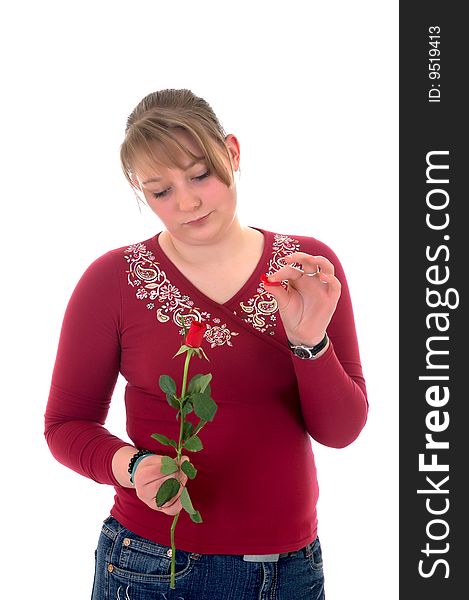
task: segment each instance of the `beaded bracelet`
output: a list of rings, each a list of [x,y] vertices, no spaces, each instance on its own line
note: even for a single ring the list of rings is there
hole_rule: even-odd
[[[130,475],[130,481],[133,486],[134,482],[133,478],[138,464],[145,456],[155,454],[149,450],[145,449],[141,449],[132,456],[130,460],[128,468],[128,472]]]

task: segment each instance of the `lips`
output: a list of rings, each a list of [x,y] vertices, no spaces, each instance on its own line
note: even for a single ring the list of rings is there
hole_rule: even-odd
[[[205,219],[211,213],[207,213],[207,214],[197,219],[187,222],[185,223],[188,224],[197,223]]]

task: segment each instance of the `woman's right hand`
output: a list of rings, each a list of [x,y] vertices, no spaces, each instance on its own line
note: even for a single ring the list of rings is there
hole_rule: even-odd
[[[151,508],[165,513],[172,516],[176,515],[182,508],[180,497],[188,478],[186,474],[180,468],[175,472],[168,475],[162,474],[161,469],[162,457],[157,455],[148,455],[139,462],[133,477],[136,493],[139,499]],[[159,489],[164,482],[172,478],[177,478],[182,484],[176,496],[168,501],[159,508],[156,503],[156,496]],[[182,461],[189,460],[189,456],[182,456]]]

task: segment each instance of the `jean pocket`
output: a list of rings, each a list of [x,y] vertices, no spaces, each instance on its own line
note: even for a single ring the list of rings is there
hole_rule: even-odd
[[[306,547],[306,556],[313,571],[322,572],[323,568],[323,563],[322,552],[320,542],[318,537]]]
[[[169,582],[171,575],[171,548],[155,543],[140,537],[125,529],[120,533],[115,541],[111,563],[109,570],[111,576],[130,583],[148,583]],[[186,575],[193,569],[196,559],[199,555],[176,549],[175,572],[176,580]]]

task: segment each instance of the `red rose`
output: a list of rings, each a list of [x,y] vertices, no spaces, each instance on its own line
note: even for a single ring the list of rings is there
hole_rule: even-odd
[[[205,324],[195,320],[191,322],[189,330],[184,344],[192,348],[200,348],[206,329],[206,324]]]
[[[188,382],[189,363],[195,354],[200,358],[204,358],[209,361],[201,345],[206,331],[211,329],[207,324],[194,320],[187,331],[187,323],[182,323],[183,329],[181,333],[185,338],[174,358],[185,353],[185,360],[180,398],[176,394],[177,387],[175,381],[168,375],[161,375],[159,379],[159,387],[165,393],[168,403],[177,410],[176,419],[180,419],[179,440],[169,439],[166,435],[155,433],[151,436],[164,446],[172,446],[176,451],[177,456],[161,456],[161,473],[167,476],[154,497],[157,507],[161,507],[170,500],[180,496],[180,503],[181,507],[177,513],[166,513],[174,515],[170,533],[171,539],[171,565],[170,588],[175,590],[175,565],[176,549],[174,537],[175,528],[182,508],[189,513],[191,520],[196,523],[204,523],[199,511],[195,509],[191,501],[189,493],[181,477],[194,479],[198,471],[186,455],[182,456],[182,451],[197,452],[203,449],[203,444],[198,434],[208,421],[212,421],[217,410],[217,406],[211,395],[208,385],[212,377],[211,373],[205,374],[197,374]],[[184,419],[191,411],[200,419],[197,425]],[[178,470],[178,475],[171,475]],[[181,493],[181,484],[183,488]]]

